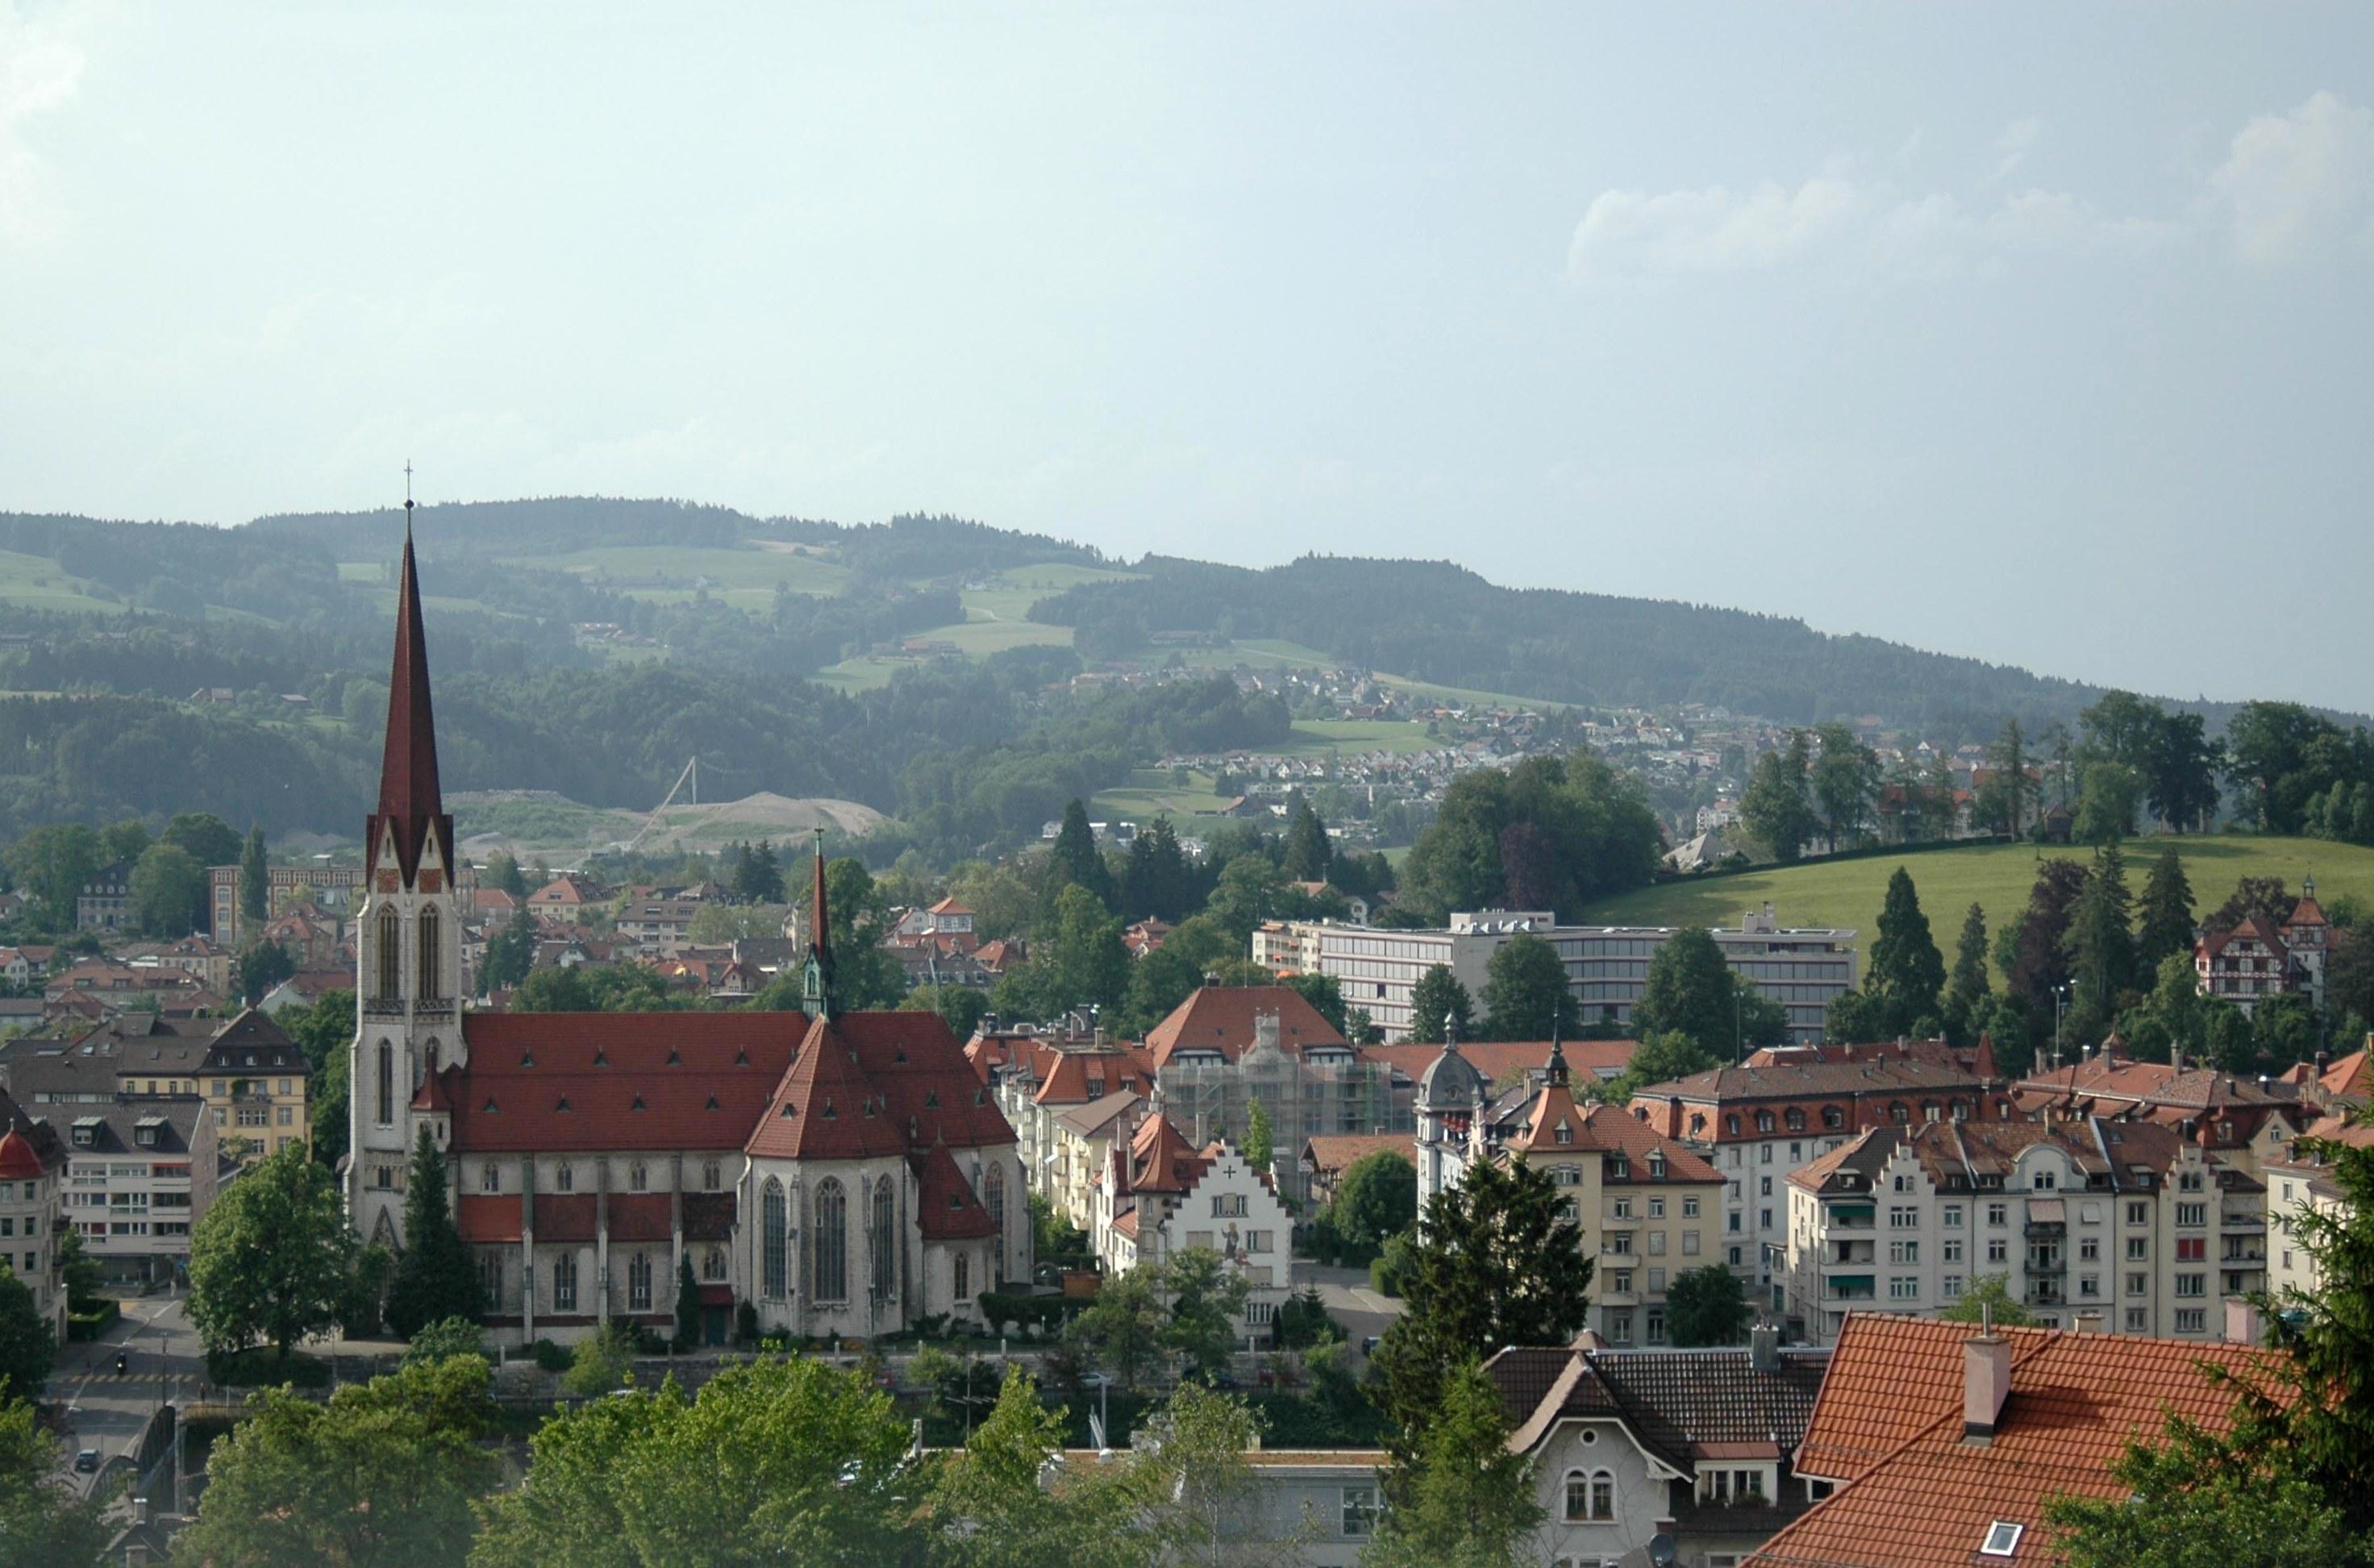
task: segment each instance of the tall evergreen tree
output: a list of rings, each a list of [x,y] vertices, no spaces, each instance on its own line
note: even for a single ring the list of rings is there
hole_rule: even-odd
[[[1979,1022],[1987,1010],[1992,989],[1986,922],[1983,907],[1975,901],[1969,907],[1957,942],[1957,953],[1943,1004],[1944,1015],[1950,1037],[1961,1045],[1975,1044]]]
[[[1295,809],[1287,831],[1281,861],[1282,873],[1290,881],[1326,882],[1332,866],[1334,851],[1323,820],[1310,805],[1307,797],[1298,793]]]
[[[1123,914],[1132,919],[1153,918],[1174,923],[1185,919],[1194,902],[1193,876],[1170,819],[1165,814],[1142,829],[1134,839],[1125,868]]]
[[[1446,1377],[1440,1407],[1433,1410],[1391,1488],[1401,1503],[1384,1513],[1370,1548],[1361,1558],[1363,1568],[1512,1568],[1540,1560],[1534,1535],[1546,1515],[1534,1497],[1534,1461],[1507,1448],[1508,1425],[1498,1397],[1472,1354]]]
[[[1466,989],[1447,965],[1433,965],[1423,973],[1412,989],[1410,1029],[1407,1037],[1412,1043],[1440,1043],[1446,1039],[1446,1019],[1463,1038],[1473,1037],[1473,1001]]]
[[[1945,977],[1944,963],[1909,872],[1899,865],[1887,883],[1867,986],[1885,1009],[1886,1026],[1896,1036],[1911,1032],[1925,1020],[1936,1017]]]
[[[419,1131],[407,1176],[404,1246],[390,1290],[385,1317],[393,1331],[407,1339],[426,1326],[452,1316],[477,1321],[486,1310],[482,1286],[467,1245],[460,1237],[450,1205],[444,1160],[425,1125]]]
[[[1377,1403],[1394,1428],[1389,1443],[1398,1465],[1406,1467],[1420,1459],[1426,1433],[1459,1368],[1483,1347],[1566,1344],[1587,1319],[1592,1262],[1582,1251],[1577,1224],[1560,1217],[1565,1199],[1546,1171],[1520,1159],[1504,1166],[1487,1162],[1471,1166],[1458,1187],[1437,1192],[1424,1211],[1402,1284],[1407,1310],[1387,1330],[1375,1358]]]
[[[699,1291],[688,1250],[680,1257],[677,1273],[677,1289],[675,1308],[676,1348],[689,1351],[699,1343],[701,1336],[701,1307]]]
[[[258,927],[268,919],[268,865],[264,830],[260,825],[254,825],[247,836],[240,862],[240,911],[243,920]]]
[[[2036,794],[2036,781],[2027,775],[2028,760],[2023,731],[2016,719],[2007,720],[1996,743],[1989,748],[1989,762],[1993,772],[1980,792],[1980,805],[1981,815],[2001,824],[2011,839],[2020,838],[2028,805]]]
[[[1813,836],[1817,822],[1810,797],[1811,740],[1804,731],[1795,731],[1786,747],[1763,754],[1756,761],[1741,802],[1740,819],[1747,833],[1773,860],[1787,865],[1801,858],[1804,842]]]
[[[1066,804],[1057,837],[1049,850],[1047,873],[1042,890],[1042,919],[1051,923],[1064,887],[1082,885],[1110,909],[1114,900],[1111,874],[1097,846],[1093,830],[1082,802],[1076,796]]]
[[[2137,973],[2155,973],[2161,960],[2173,954],[2192,952],[2194,941],[2193,896],[2180,856],[2172,845],[2163,848],[2147,875],[2143,895],[2134,949]]]
[[[2071,1005],[2081,1042],[2098,1037],[2110,1028],[2122,993],[2133,984],[2135,955],[2130,927],[2131,902],[2121,851],[2114,843],[2102,848],[2071,912],[2064,945],[2072,986]]]

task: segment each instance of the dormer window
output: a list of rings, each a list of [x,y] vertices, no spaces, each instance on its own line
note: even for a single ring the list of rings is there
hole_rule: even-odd
[[[828,1099],[820,1114],[821,1119],[829,1120],[837,1119],[837,1111],[833,1102]]]
[[[1561,1145],[1571,1145],[1574,1141],[1574,1133],[1571,1125],[1561,1121],[1555,1130],[1555,1141]]]

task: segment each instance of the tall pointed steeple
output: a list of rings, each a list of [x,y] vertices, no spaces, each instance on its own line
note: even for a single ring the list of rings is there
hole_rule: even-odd
[[[375,863],[391,829],[405,884],[413,883],[424,846],[433,834],[439,842],[441,859],[451,865],[452,819],[443,813],[419,587],[412,533],[413,499],[406,493],[405,529],[378,809],[368,827],[369,854]]]
[[[814,868],[809,952],[805,969],[804,1001],[812,1017],[829,1017],[833,962],[830,951],[823,826],[815,828]]]

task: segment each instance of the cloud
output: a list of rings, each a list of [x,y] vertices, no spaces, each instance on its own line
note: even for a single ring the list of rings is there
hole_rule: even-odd
[[[1976,211],[1947,192],[1907,193],[1886,181],[1862,181],[1827,173],[1788,189],[1769,181],[1742,193],[1720,186],[1655,194],[1611,190],[1595,198],[1576,229],[1569,251],[1569,275],[1581,283],[1765,270],[1821,258],[1857,273],[1904,280],[1935,279],[1993,271],[2019,256],[2128,254],[2154,248],[2180,232],[2178,226],[2147,219],[2105,217],[2082,199],[2062,193],[2025,189]]]
[[[2013,122],[1996,139],[1993,146],[1999,160],[1983,183],[1991,186],[2003,182],[2022,164],[2042,137],[2044,123],[2040,118],[2028,117]]]
[[[2234,136],[2227,159],[2208,177],[2209,198],[2230,220],[2236,252],[2247,263],[2262,266],[2294,263],[2343,239],[2355,228],[2361,242],[2368,236],[2360,222],[2374,200],[2374,115],[2327,91],[2319,91],[2288,114],[2259,116]]]
[[[69,102],[78,90],[86,61],[85,52],[72,35],[70,15],[35,21],[13,5],[0,10],[0,245],[31,243],[55,237],[65,217],[50,170],[24,138],[26,123]]]

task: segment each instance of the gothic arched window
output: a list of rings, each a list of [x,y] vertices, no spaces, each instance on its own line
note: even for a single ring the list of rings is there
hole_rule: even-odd
[[[645,1190],[647,1184],[647,1168],[641,1162],[636,1162],[629,1166],[629,1188],[631,1191],[641,1192]]]
[[[787,1293],[786,1246],[787,1214],[783,1188],[776,1179],[770,1177],[763,1188],[761,1200],[762,1293],[770,1299],[782,1299]]]
[[[811,1300],[839,1302],[847,1299],[847,1201],[844,1188],[835,1179],[828,1178],[817,1186],[814,1199],[814,1236],[810,1252],[813,1258]]]
[[[725,1281],[728,1271],[726,1252],[723,1246],[711,1246],[707,1248],[704,1256],[702,1275],[704,1280],[713,1281]]]
[[[441,998],[441,922],[437,907],[430,906],[421,909],[417,921],[417,995],[420,1000],[434,1000]]]
[[[556,1173],[556,1187],[558,1191],[566,1193],[573,1191],[573,1167],[570,1163],[564,1161],[558,1165]]]
[[[382,906],[376,921],[376,999],[392,1002],[400,996],[402,922],[400,915],[393,906]]]
[[[993,1159],[988,1164],[983,1180],[984,1204],[1001,1237],[1005,1228],[1005,1187],[1002,1165]]]
[[[721,1183],[721,1164],[719,1161],[712,1159],[704,1162],[702,1168],[703,1190],[713,1192],[719,1190]]]
[[[653,1269],[649,1254],[639,1251],[632,1256],[629,1268],[629,1306],[630,1311],[646,1312],[652,1308]]]
[[[888,1300],[892,1293],[894,1247],[895,1199],[891,1180],[886,1178],[876,1182],[873,1197],[873,1215],[869,1234],[873,1293],[876,1300]]]
[[[392,1126],[394,1119],[394,1049],[390,1042],[383,1040],[378,1045],[376,1077],[377,1099],[377,1123],[382,1126]]]

